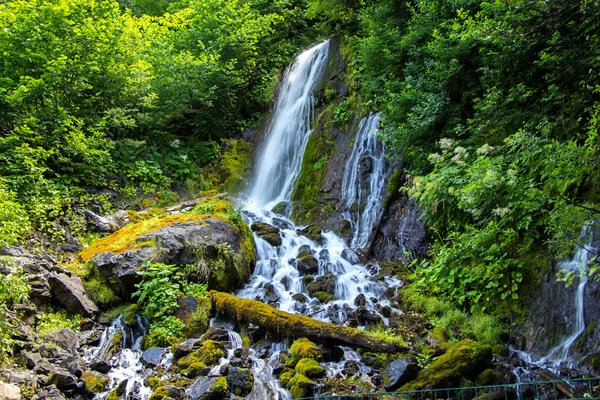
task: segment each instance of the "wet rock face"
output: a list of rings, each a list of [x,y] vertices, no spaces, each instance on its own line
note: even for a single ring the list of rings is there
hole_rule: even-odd
[[[251,226],[251,230],[256,233],[259,237],[263,239],[273,246],[279,246],[283,243],[280,234],[280,229],[274,226],[265,223],[255,222]]]
[[[221,389],[218,384],[219,378],[213,377],[210,378],[206,377],[199,377],[194,382],[185,392],[185,396],[191,400],[218,400],[222,399],[225,393]]]
[[[428,239],[426,230],[423,222],[421,219],[421,212],[413,199],[409,199],[402,195],[400,198],[393,202],[381,217],[379,228],[375,234],[371,243],[370,252],[373,257],[379,261],[406,260],[405,252],[409,252],[412,257],[426,256],[428,251]]]

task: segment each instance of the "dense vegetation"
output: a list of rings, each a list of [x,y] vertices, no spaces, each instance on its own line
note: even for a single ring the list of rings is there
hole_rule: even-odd
[[[0,229],[0,245],[10,244],[30,232],[37,230],[53,232],[52,222],[60,218],[70,220],[69,230],[78,233],[72,208],[97,201],[107,207],[107,195],[116,193],[127,204],[138,202],[149,194],[157,200],[173,201],[176,193],[188,193],[209,188],[200,168],[218,156],[221,140],[238,134],[248,125],[254,123],[269,104],[280,70],[302,43],[305,24],[299,4],[288,0],[146,2],[140,1],[119,3],[107,0],[17,1],[0,2],[0,47],[3,53],[0,68],[0,215],[5,222]]]
[[[503,318],[525,308],[517,305],[554,258],[566,257],[576,244],[582,225],[600,216],[600,138],[600,4],[590,0],[569,1],[387,0],[184,0],[179,2],[139,0],[8,0],[0,3],[0,246],[12,244],[38,233],[61,235],[57,222],[74,235],[82,231],[81,208],[92,204],[108,213],[116,200],[129,207],[148,198],[165,204],[185,195],[211,188],[204,169],[221,154],[227,163],[226,187],[232,187],[251,151],[246,144],[221,145],[258,121],[270,103],[281,69],[301,47],[332,34],[342,36],[351,89],[360,92],[360,105],[384,113],[381,136],[391,149],[390,156],[403,159],[407,174],[416,177],[408,193],[419,201],[434,240],[430,259],[416,261],[412,300],[421,311],[434,307],[423,299],[438,295],[445,315],[459,316],[468,326],[465,312],[485,311]],[[7,308],[24,297],[23,288],[0,278],[0,307]],[[150,315],[156,332],[183,330],[161,315]],[[500,332],[485,318],[485,328],[468,328],[488,335],[481,341],[496,342]],[[349,121],[349,100],[333,111],[336,124]],[[148,271],[148,289],[156,276],[172,274],[163,267]],[[164,295],[170,308],[180,288],[174,282],[171,295]],[[168,335],[156,334],[158,341],[168,341]],[[137,295],[145,301],[144,286]],[[0,329],[10,323],[0,318]],[[316,161],[315,170],[328,160]]]
[[[407,166],[406,172],[417,177],[409,193],[419,200],[435,239],[430,259],[420,264],[417,272],[424,287],[448,297],[463,309],[487,309],[502,315],[522,308],[513,305],[550,265],[548,257],[565,258],[578,242],[581,225],[599,216],[599,141],[600,93],[599,79],[600,5],[591,1],[418,1],[404,2],[381,0],[367,3],[326,0],[311,2],[311,9],[325,15],[322,24],[346,37],[353,59],[353,71],[365,102],[384,114],[383,138]]]

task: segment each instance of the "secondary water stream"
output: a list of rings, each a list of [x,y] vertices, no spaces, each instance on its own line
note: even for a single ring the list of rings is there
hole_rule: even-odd
[[[571,349],[573,345],[586,328],[585,319],[585,290],[589,279],[585,272],[591,260],[597,253],[598,249],[594,247],[595,240],[593,229],[595,227],[593,223],[588,223],[583,227],[573,258],[560,263],[561,270],[575,275],[579,280],[573,299],[574,307],[575,323],[568,335],[564,337],[558,345],[553,348],[546,354],[540,357],[515,349],[510,348],[522,360],[528,365],[549,370],[560,377],[562,367],[572,368],[577,367],[577,359],[573,356]],[[518,382],[528,382],[531,377],[531,371],[527,366],[523,367],[519,366],[513,372],[517,378]]]

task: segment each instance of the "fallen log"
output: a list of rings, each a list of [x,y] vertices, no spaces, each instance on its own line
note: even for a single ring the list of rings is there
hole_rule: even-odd
[[[248,322],[263,328],[275,335],[282,337],[307,338],[313,341],[329,345],[343,345],[367,349],[376,352],[395,353],[409,350],[406,343],[399,337],[362,331],[354,328],[349,328],[330,323],[319,321],[309,317],[287,313],[258,301],[239,298],[227,293],[210,291],[213,306],[217,311],[232,317],[239,321]]]

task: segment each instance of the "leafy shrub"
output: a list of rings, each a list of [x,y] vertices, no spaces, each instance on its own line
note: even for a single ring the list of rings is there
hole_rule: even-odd
[[[70,316],[63,310],[52,313],[46,313],[42,315],[36,326],[36,330],[39,335],[43,336],[51,332],[65,328],[69,328],[77,332],[80,330],[80,321],[81,317],[77,315]]]
[[[17,202],[15,193],[8,190],[6,185],[0,177],[0,220],[3,224],[0,224],[0,247],[11,245],[19,240],[30,228],[30,223],[29,218],[23,206]]]
[[[186,283],[183,288],[183,290],[186,296],[192,296],[198,298],[204,298],[208,297],[208,288],[207,284],[197,283],[192,282],[190,283]]]
[[[185,324],[175,317],[173,316],[166,316],[150,324],[150,330],[147,336],[145,337],[144,342],[145,347],[167,347],[177,342],[181,335]]]
[[[0,355],[5,353],[12,354],[13,346],[17,343],[11,336],[14,326],[7,317],[8,310],[14,305],[22,302],[26,300],[28,296],[28,292],[29,288],[25,280],[20,276],[16,274],[10,274],[8,275],[0,274]]]
[[[140,273],[142,277],[142,282],[136,285],[137,291],[132,294],[133,298],[137,297],[139,302],[144,308],[144,314],[148,317],[150,321],[156,321],[167,316],[176,309],[181,286],[178,281],[182,278],[174,266],[167,265],[160,263],[155,263],[145,262]]]

